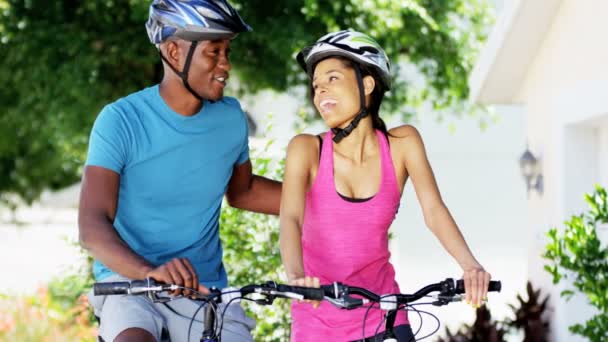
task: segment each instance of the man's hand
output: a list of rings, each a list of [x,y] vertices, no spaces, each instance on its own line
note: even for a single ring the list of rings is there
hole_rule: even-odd
[[[162,265],[152,269],[146,272],[146,277],[168,284],[173,284],[195,290],[206,295],[210,293],[209,290],[198,282],[198,277],[193,267],[188,259],[184,258],[175,258],[170,261]],[[177,290],[170,293],[175,296],[183,294],[185,297],[194,294],[190,291],[186,290]]]

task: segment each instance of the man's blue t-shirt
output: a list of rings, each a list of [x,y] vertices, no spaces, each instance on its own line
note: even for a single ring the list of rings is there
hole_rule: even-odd
[[[202,283],[207,286],[223,287],[227,286],[227,276],[222,261],[222,249],[219,237],[219,219],[221,203],[234,168],[249,159],[247,120],[238,102],[235,98],[225,97],[215,102],[205,101],[200,112],[192,116],[183,116],[173,111],[161,98],[158,85],[132,94],[105,107],[97,117],[91,133],[86,165],[99,166],[112,170],[120,175],[120,184],[117,209],[114,226],[120,236],[132,250],[152,264],[158,266],[176,257],[187,258],[191,261]],[[112,271],[96,260],[94,267],[95,278],[99,280],[111,275]]]

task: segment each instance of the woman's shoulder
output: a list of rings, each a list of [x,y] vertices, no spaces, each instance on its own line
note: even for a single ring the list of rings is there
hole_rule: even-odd
[[[419,135],[417,128],[412,125],[408,124],[404,124],[404,125],[397,126],[392,128],[388,130],[389,135],[398,138],[405,138],[414,136]]]
[[[291,156],[297,155],[298,159],[306,159],[310,157],[318,156],[320,143],[319,136],[311,134],[302,133],[295,136],[290,140],[287,150],[288,157]]]
[[[391,146],[405,146],[413,144],[417,144],[422,142],[421,136],[417,128],[412,125],[406,124],[392,128],[388,131],[388,135]]]
[[[295,136],[291,139],[289,143],[289,147],[301,148],[305,148],[308,146],[317,144],[318,139],[319,139],[317,135],[303,133]]]

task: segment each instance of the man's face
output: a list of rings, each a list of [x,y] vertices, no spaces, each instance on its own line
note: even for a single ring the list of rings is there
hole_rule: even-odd
[[[202,97],[209,100],[216,101],[220,99],[223,95],[223,91],[227,81],[231,67],[229,59],[230,45],[230,40],[203,41],[199,42],[193,54],[189,71],[188,72],[188,81],[193,90]],[[190,43],[186,44],[187,49],[182,49],[182,53],[184,64],[189,49]],[[183,71],[183,64],[181,69]]]

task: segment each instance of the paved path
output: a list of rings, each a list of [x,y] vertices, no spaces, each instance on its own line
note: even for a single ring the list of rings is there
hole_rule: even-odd
[[[54,277],[69,273],[75,266],[82,265],[83,257],[75,243],[77,239],[77,209],[67,209],[47,208],[38,206],[19,210],[17,214],[18,224],[13,223],[5,209],[1,209],[0,214],[0,293],[32,293],[41,285],[46,283]]]

